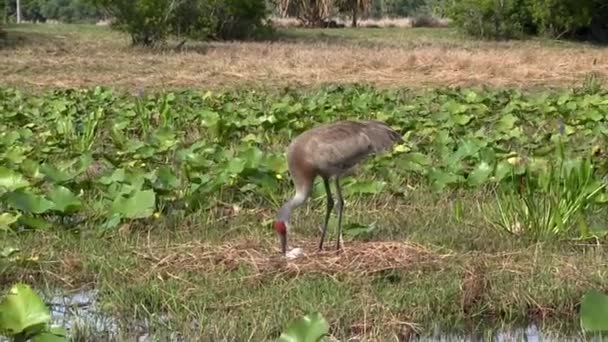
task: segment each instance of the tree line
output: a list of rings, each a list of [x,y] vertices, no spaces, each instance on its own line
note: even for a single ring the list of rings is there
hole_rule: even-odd
[[[94,22],[106,18],[111,19],[114,28],[128,32],[134,45],[153,45],[171,36],[200,40],[211,40],[248,39],[264,35],[272,31],[268,18],[272,16],[296,17],[307,27],[326,27],[329,19],[339,15],[352,19],[352,26],[357,26],[357,19],[365,17],[369,18],[419,16],[434,16],[450,18],[455,26],[466,33],[478,37],[492,39],[506,39],[521,38],[531,35],[542,35],[554,38],[581,38],[608,41],[608,1],[602,0],[21,0],[22,19],[30,21],[45,21],[51,19],[69,23],[82,22]],[[0,0],[5,23],[15,16],[15,0]]]

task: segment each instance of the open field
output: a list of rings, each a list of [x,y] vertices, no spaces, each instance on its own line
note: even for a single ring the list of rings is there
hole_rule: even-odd
[[[480,338],[500,326],[535,321],[545,328],[576,330],[579,300],[588,289],[607,290],[608,253],[599,239],[564,240],[578,235],[577,225],[559,239],[536,243],[527,233],[510,234],[496,226],[494,186],[499,179],[506,185],[515,184],[507,172],[523,165],[540,171],[552,159],[560,125],[555,119],[563,116],[568,161],[587,155],[596,163],[596,177],[606,174],[606,93],[560,91],[547,95],[475,90],[393,91],[362,87],[334,87],[313,90],[210,93],[193,90],[169,94],[149,94],[140,98],[100,89],[59,91],[51,89],[35,95],[4,88],[0,92],[0,137],[3,223],[28,229],[20,232],[3,231],[0,248],[19,248],[10,258],[0,257],[0,283],[9,285],[20,279],[41,288],[75,290],[89,287],[98,290],[103,309],[121,320],[123,340],[134,340],[141,328],[135,321],[146,321],[159,336],[178,330],[187,340],[260,341],[276,338],[291,319],[311,311],[320,311],[331,322],[331,334],[338,340],[380,341],[404,340],[413,333],[432,334],[436,324],[442,333],[471,330]],[[344,180],[346,249],[341,256],[333,252],[335,219],[332,223],[325,252],[315,253],[325,200],[321,184],[317,184],[312,199],[295,213],[290,239],[291,247],[304,247],[307,256],[286,263],[278,254],[278,242],[270,224],[280,203],[293,193],[282,154],[291,136],[313,125],[342,118],[375,118],[384,120],[404,134],[406,144],[361,166],[357,177]],[[608,216],[602,207],[590,217],[601,229]],[[81,340],[108,340],[104,335],[85,332]],[[509,162],[517,154],[524,164]],[[571,115],[572,108],[578,108],[581,115]]]
[[[182,52],[165,51],[161,53],[130,50],[128,37],[100,26],[40,25],[9,26],[8,33],[12,46],[0,50],[0,77],[2,84],[39,89],[47,87],[87,87],[103,85],[132,90],[139,87],[160,89],[179,88],[281,87],[287,85],[315,85],[327,83],[343,83],[362,82],[391,87],[423,87],[480,85],[527,88],[544,86],[559,87],[579,84],[592,72],[604,77],[608,74],[608,53],[606,49],[580,44],[538,40],[519,42],[479,42],[462,37],[449,28],[330,29],[324,30],[289,29],[280,31],[282,37],[271,42],[188,44]]]

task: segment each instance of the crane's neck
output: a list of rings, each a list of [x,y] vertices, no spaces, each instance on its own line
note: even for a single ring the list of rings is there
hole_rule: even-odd
[[[283,204],[278,213],[277,217],[278,221],[289,222],[293,209],[294,209],[302,205],[306,200],[308,195],[304,192],[297,191],[293,198],[292,198]]]

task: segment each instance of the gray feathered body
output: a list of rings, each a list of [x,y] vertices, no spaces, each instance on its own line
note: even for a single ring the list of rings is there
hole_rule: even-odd
[[[318,174],[325,177],[338,176],[348,173],[358,163],[370,156],[389,149],[396,143],[402,141],[401,135],[382,122],[367,120],[365,121],[341,121],[316,127],[309,130],[296,137],[288,147],[287,158],[290,171],[297,177],[298,173],[303,173],[310,177]]]
[[[343,210],[343,200],[339,184],[340,177],[349,173],[360,162],[370,156],[389,149],[396,143],[402,141],[401,135],[382,122],[374,121],[340,121],[329,124],[321,125],[306,131],[295,138],[288,147],[287,156],[288,167],[295,185],[296,194],[283,204],[278,213],[275,228],[281,236],[282,253],[286,254],[287,224],[293,210],[303,204],[310,195],[315,177],[319,175],[323,176],[328,202],[319,249],[321,250],[327,228],[330,213],[334,206],[328,180],[331,177],[336,177],[336,187],[338,214],[338,238],[337,249],[340,249],[342,216]]]

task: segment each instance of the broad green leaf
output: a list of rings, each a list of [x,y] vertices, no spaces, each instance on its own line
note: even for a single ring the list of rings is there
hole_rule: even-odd
[[[67,337],[68,335],[68,333],[66,329],[60,326],[54,325],[48,329],[49,334],[50,333],[58,336],[62,336]]]
[[[38,334],[32,338],[32,342],[65,342],[69,341],[66,335],[59,335],[54,333],[48,332],[45,332]]]
[[[266,157],[265,163],[266,167],[270,170],[277,174],[281,174],[285,173],[288,169],[288,166],[286,161],[284,157],[277,155],[270,155]]]
[[[476,103],[481,101],[482,100],[480,96],[476,93],[473,91],[467,91],[466,97],[465,97],[467,102],[470,103]]]
[[[4,167],[0,167],[0,195],[6,192],[10,192],[29,186],[29,182],[20,174]]]
[[[126,173],[124,169],[122,168],[118,168],[120,169],[115,169],[110,176],[106,176],[102,177],[99,179],[99,183],[106,185],[108,185],[114,182],[122,182],[124,181],[126,177]]]
[[[18,132],[14,131],[6,132],[6,131],[0,133],[0,145],[4,145],[9,146],[13,145],[20,138],[20,134]]]
[[[61,212],[66,213],[72,213],[79,210],[82,206],[81,200],[68,189],[62,186],[56,186],[49,194],[49,198],[54,204],[54,209]]]
[[[467,139],[461,142],[458,149],[455,153],[446,160],[446,164],[451,164],[455,163],[459,161],[475,155],[483,146],[478,139],[474,139],[470,138],[472,139]]]
[[[200,114],[201,121],[201,125],[210,129],[211,133],[214,135],[218,135],[219,131],[219,127],[221,120],[220,116],[217,112],[207,110],[203,110]]]
[[[454,115],[463,113],[467,111],[469,107],[468,105],[455,102],[454,100],[451,100],[447,102],[442,106],[444,110],[447,110],[450,114]]]
[[[432,182],[435,189],[439,191],[443,190],[446,186],[458,183],[462,176],[457,175],[440,170],[436,169],[430,172],[429,176]]]
[[[473,118],[473,116],[471,115],[466,115],[460,114],[462,115],[454,115],[453,117],[453,121],[457,124],[463,126],[468,124]]]
[[[154,137],[158,145],[159,150],[162,151],[166,150],[176,145],[179,142],[176,138],[176,134],[170,129],[166,127],[158,129],[155,134]]]
[[[585,294],[581,303],[580,310],[580,320],[582,329],[591,332],[608,331],[608,296],[593,289]]]
[[[16,164],[14,165],[21,164],[25,159],[26,161],[26,153],[30,151],[31,149],[32,148],[21,146],[12,146],[6,150],[3,154],[3,159],[4,159],[12,164]]]
[[[255,134],[249,133],[251,134],[248,134],[240,140],[244,142],[249,142],[262,143],[262,141],[261,137],[255,135]]]
[[[431,163],[430,159],[422,153],[418,152],[412,152],[401,155],[394,162],[398,169],[406,171],[413,171],[418,172],[422,174],[426,174],[428,167]]]
[[[1,250],[0,251],[0,257],[4,258],[8,258],[9,257],[15,253],[19,252],[20,250],[19,248],[11,247],[6,247]]]
[[[0,304],[0,331],[5,331],[12,335],[18,334],[33,326],[50,323],[51,317],[49,311],[39,296],[26,284],[16,284],[11,288],[9,292],[4,298]]]
[[[42,196],[28,192],[23,191],[19,190],[6,194],[5,199],[8,204],[13,208],[28,213],[36,214],[40,214],[46,212],[54,207],[53,203]]]
[[[46,176],[50,180],[56,183],[61,183],[72,180],[76,175],[72,174],[65,170],[61,170],[53,165],[46,163],[40,166],[40,172]]]
[[[493,167],[486,162],[482,160],[476,167],[468,176],[467,180],[470,186],[478,186],[484,184],[489,178],[493,171]]]
[[[601,121],[604,117],[598,110],[590,110],[583,114],[585,118],[595,122],[597,122]]]
[[[30,215],[23,215],[19,218],[18,222],[33,229],[40,230],[47,230],[51,228],[52,226],[51,224],[43,219],[38,217],[34,217]]]
[[[301,317],[290,323],[285,331],[279,337],[278,342],[319,342],[321,339],[329,334],[329,324],[321,314],[316,312]]]
[[[8,230],[13,223],[17,222],[21,214],[17,213],[17,214],[6,213],[2,213],[1,215],[0,213],[0,231],[3,230]]]
[[[38,162],[30,159],[27,159],[22,162],[21,166],[21,170],[24,174],[26,176],[35,179],[40,179],[44,178],[44,174],[40,172],[40,166]]]
[[[507,161],[500,161],[496,166],[495,170],[494,175],[497,181],[500,181],[510,174],[513,168],[513,166]]]
[[[114,213],[110,215],[110,216],[101,226],[101,228],[106,229],[112,229],[116,227],[120,224],[121,220],[121,218],[120,213]]]
[[[116,198],[112,205],[112,212],[117,213],[124,215],[124,217],[132,219],[143,218],[151,216],[154,212],[156,204],[156,198],[153,190],[144,190],[142,191],[137,191],[132,195],[126,198],[122,196]]]
[[[175,189],[180,186],[180,182],[179,178],[175,175],[170,167],[166,166],[160,166],[157,171],[158,183],[162,189]]]
[[[498,130],[505,133],[510,132],[513,128],[518,119],[514,115],[510,114],[505,114],[507,115],[502,116],[500,120],[498,121],[497,126],[496,126]]]
[[[353,194],[357,193],[362,194],[375,194],[380,193],[385,186],[385,183],[380,181],[356,181],[345,188],[349,194]]]
[[[247,161],[240,158],[232,158],[228,163],[226,167],[226,171],[231,175],[239,175],[245,168],[246,162]]]
[[[263,153],[259,148],[255,147],[251,147],[241,153],[239,153],[239,158],[242,158],[245,162],[246,167],[248,168],[255,169],[259,168],[260,165],[263,158]]]

